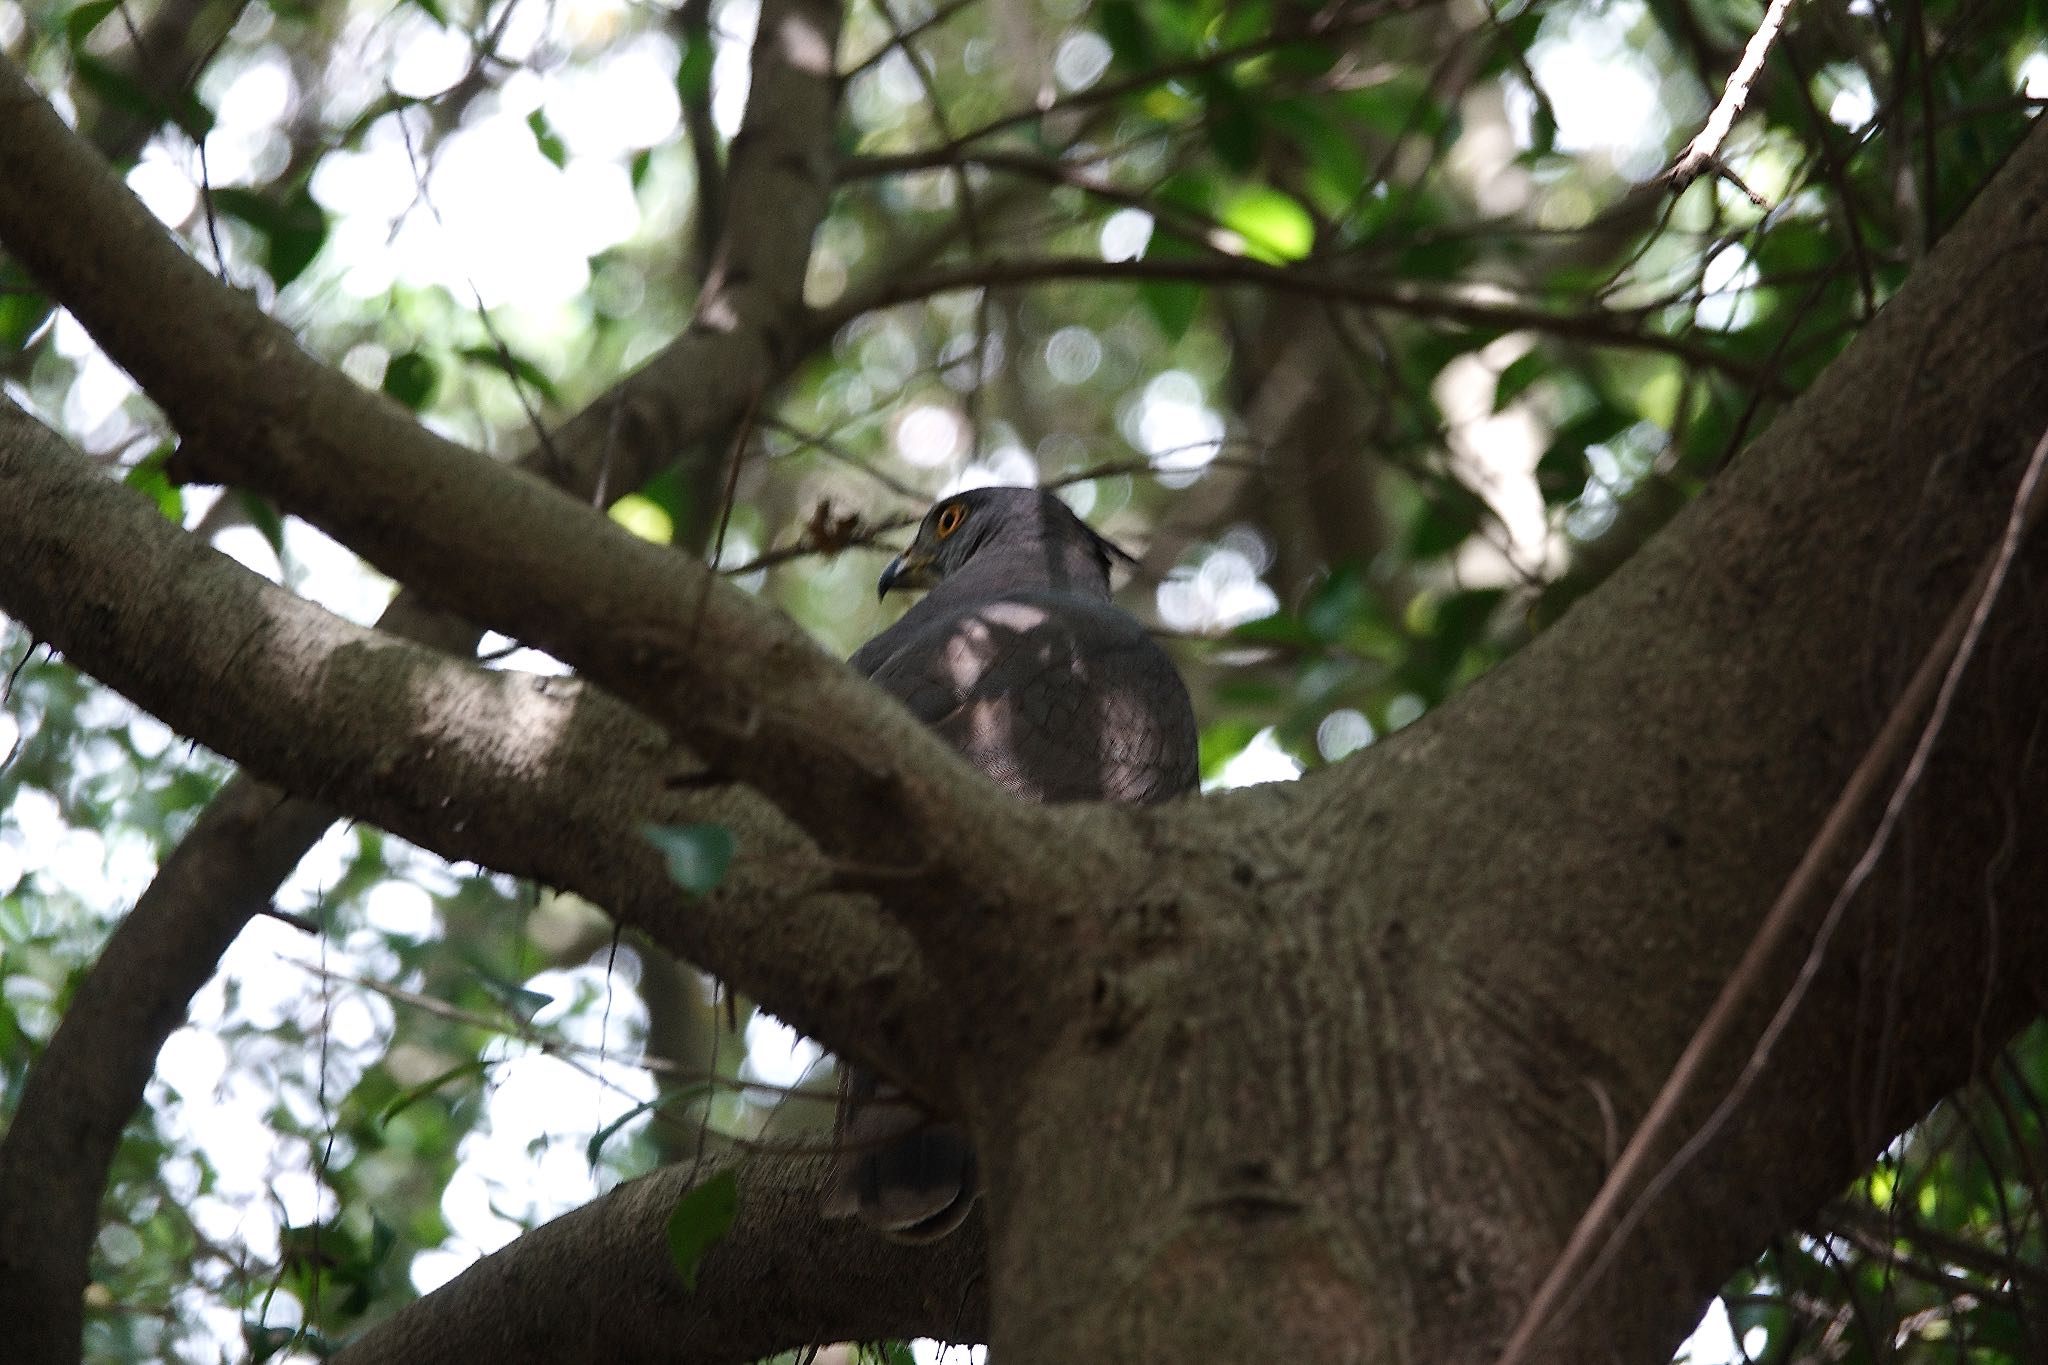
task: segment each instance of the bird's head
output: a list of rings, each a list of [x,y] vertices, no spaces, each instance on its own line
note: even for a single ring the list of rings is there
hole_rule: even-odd
[[[990,551],[1038,545],[1057,551],[1073,548],[1099,568],[1105,580],[1112,557],[1135,563],[1132,556],[1091,530],[1053,492],[1031,487],[981,487],[941,499],[926,514],[909,549],[889,562],[878,583],[878,598],[896,589],[929,589],[960,570],[971,558]]]

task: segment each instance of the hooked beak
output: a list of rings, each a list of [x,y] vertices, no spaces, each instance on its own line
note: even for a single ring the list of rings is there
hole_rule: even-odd
[[[922,589],[934,587],[939,580],[931,555],[912,551],[892,559],[883,572],[877,586],[878,601],[897,588]]]

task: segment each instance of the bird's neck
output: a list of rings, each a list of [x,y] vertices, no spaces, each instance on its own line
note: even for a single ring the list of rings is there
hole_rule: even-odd
[[[1112,598],[1108,574],[1099,553],[1091,546],[1075,542],[1034,539],[1005,547],[1000,555],[973,558],[948,578],[948,582],[967,585],[972,592],[983,593],[1023,588],[1056,592],[1106,601]]]

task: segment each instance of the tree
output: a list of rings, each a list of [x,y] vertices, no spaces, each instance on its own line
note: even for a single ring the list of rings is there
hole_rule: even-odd
[[[2042,1008],[2041,665],[2034,503],[2048,410],[2038,346],[2048,153],[2013,86],[2043,42],[2033,15],[1971,6],[1766,17],[1733,84],[1750,13],[1662,3],[1590,14],[1450,5],[951,5],[919,14],[764,0],[751,38],[738,3],[600,12],[552,29],[517,4],[370,10],[169,0],[135,15],[104,0],[14,23],[0,79],[0,326],[18,346],[0,432],[0,604],[15,621],[16,757],[0,800],[163,850],[147,887],[105,935],[65,927],[62,877],[13,875],[1,1040],[11,1121],[0,1149],[0,1312],[26,1361],[207,1348],[193,1322],[226,1306],[258,1357],[746,1360],[819,1342],[985,1338],[1002,1359],[1665,1360],[1720,1290],[1779,1357],[2039,1359],[2042,1040],[2007,1045]],[[1239,626],[1213,592],[1186,644],[1212,772],[1266,730],[1314,771],[1157,810],[1019,806],[812,641],[793,614],[847,646],[875,624],[859,559],[961,454],[983,473],[1066,479],[1171,602],[1262,573],[1274,611]],[[534,1230],[416,1300],[406,1264],[437,1246],[493,1031],[536,1040],[530,926],[574,896],[634,936],[652,1060],[695,1075],[596,1127],[588,1164],[668,1164]],[[238,1025],[235,1062],[276,1087],[272,1126],[307,1135],[313,1196],[256,1268],[194,1209],[224,1172],[193,1157],[151,1069],[235,939],[266,909],[351,952],[375,889],[409,877],[440,887],[432,931],[376,936],[367,984],[308,977],[326,1013],[303,1035]],[[985,1217],[934,1247],[897,1247],[817,1216],[818,1142],[713,1140],[762,1121],[732,1089],[735,1031],[666,954],[970,1123],[989,1175]],[[510,127],[554,195],[619,193],[651,232],[563,245],[576,285],[552,314],[362,269],[387,225],[459,221],[463,158]],[[284,557],[313,526],[402,586],[375,626],[358,625],[206,547],[244,522]],[[1604,41],[1611,64],[1668,81],[1639,149],[1696,151],[1668,177],[1585,143],[1569,73]],[[596,80],[625,120],[632,62],[674,81],[673,117],[608,145],[536,91]],[[332,1002],[371,986],[418,1014],[412,1038],[377,1030],[329,1093]],[[306,915],[272,903],[292,867],[344,816],[333,874]],[[215,137],[215,114],[283,80],[279,127]],[[365,238],[377,151],[401,147],[414,183]],[[230,761],[152,742],[71,667]],[[1496,412],[1521,426],[1533,482],[1463,428]],[[570,666],[573,678],[511,668],[484,629]],[[199,192],[138,199],[169,164],[191,155]],[[161,411],[104,403],[108,359]],[[736,132],[720,115],[739,53],[752,63]],[[456,879],[378,834],[496,874]],[[558,934],[555,962],[603,948],[604,931]],[[431,81],[399,60],[429,49],[460,58]]]

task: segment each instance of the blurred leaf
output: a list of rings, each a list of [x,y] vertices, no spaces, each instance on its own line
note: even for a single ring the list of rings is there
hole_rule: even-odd
[[[710,99],[712,76],[716,53],[708,33],[693,32],[686,35],[686,41],[678,62],[676,86],[679,97],[686,106],[703,104]]]
[[[565,145],[553,129],[542,108],[536,108],[527,115],[526,124],[533,136],[536,147],[543,157],[559,169],[566,165],[567,153]]]
[[[438,1091],[451,1082],[466,1076],[487,1074],[491,1064],[483,1060],[471,1060],[456,1065],[423,1082],[400,1091],[378,1111],[373,1121],[380,1128],[417,1103]]]
[[[1200,73],[1195,82],[1203,92],[1208,110],[1206,129],[1208,145],[1226,167],[1240,173],[1250,172],[1259,160],[1263,134],[1257,107],[1234,82],[1219,71],[1210,70]]]
[[[1303,623],[1318,640],[1332,642],[1343,636],[1353,621],[1367,611],[1369,600],[1362,571],[1354,562],[1338,565],[1317,585],[1302,611]]]
[[[503,351],[494,346],[473,346],[461,349],[458,354],[464,358],[492,369],[530,387],[551,402],[560,402],[559,393],[553,381],[533,362],[509,350]]]
[[[1553,367],[1552,363],[1541,350],[1533,349],[1505,367],[1496,380],[1492,412],[1499,413],[1520,396],[1533,384],[1546,376]]]
[[[274,503],[265,497],[247,490],[237,490],[236,495],[242,510],[252,527],[258,531],[276,554],[281,558],[284,552],[284,524],[282,515]]]
[[[683,1103],[710,1093],[714,1087],[705,1082],[662,1092],[632,1107],[615,1119],[599,1128],[586,1143],[585,1154],[587,1164],[595,1169],[598,1164],[603,1148],[614,1135],[633,1120],[648,1112],[673,1104]]]
[[[0,354],[23,349],[55,311],[48,297],[27,284],[26,278],[14,269],[0,269]]]
[[[1185,336],[1202,307],[1206,291],[1196,284],[1157,280],[1142,282],[1138,287],[1139,298],[1166,340],[1173,343]],[[1145,260],[1188,260],[1199,254],[1184,241],[1170,233],[1154,228],[1143,256]]]
[[[1319,640],[1299,618],[1290,613],[1279,611],[1266,616],[1241,623],[1229,631],[1229,638],[1255,643],[1268,643],[1293,646],[1314,645]]]
[[[1477,531],[1488,512],[1483,499],[1455,479],[1446,477],[1432,484],[1422,512],[1409,527],[1404,549],[1414,559],[1428,559],[1447,554],[1461,546]]]
[[[135,82],[113,65],[92,54],[80,51],[74,54],[73,65],[79,79],[108,105],[154,123],[170,122],[195,141],[203,140],[213,127],[213,115],[190,90],[180,90],[165,101]]]
[[[1242,720],[1230,720],[1211,724],[1202,731],[1199,746],[1199,761],[1201,774],[1205,780],[1213,779],[1228,762],[1244,750],[1256,737],[1262,726],[1255,722]]]
[[[325,213],[304,187],[280,199],[242,187],[219,187],[209,192],[214,208],[245,223],[265,239],[265,269],[279,289],[296,279],[318,254],[328,237],[328,223]]]
[[[722,825],[699,823],[680,826],[647,825],[643,829],[643,836],[664,855],[669,876],[676,884],[694,895],[708,894],[724,880],[735,846],[734,836]]]
[[[383,391],[412,411],[422,410],[431,398],[438,383],[439,371],[434,361],[417,351],[410,351],[394,357],[388,362],[382,382]]]
[[[1129,0],[1099,0],[1092,12],[1098,30],[1109,44],[1113,55],[1126,69],[1140,70],[1154,64],[1154,47],[1150,34],[1136,4]]]
[[[104,19],[118,8],[121,0],[91,0],[72,9],[66,17],[65,28],[68,41],[74,51],[78,50],[88,36]]]
[[[705,1253],[728,1232],[736,1216],[738,1193],[736,1173],[728,1168],[686,1191],[679,1199],[667,1223],[667,1239],[673,1265],[685,1286],[694,1291],[698,1268]]]
[[[165,466],[172,450],[169,442],[160,445],[135,465],[123,478],[124,483],[150,497],[164,517],[175,525],[183,525],[184,509],[181,489],[171,483],[165,473]]]
[[[1296,199],[1280,191],[1264,187],[1252,187],[1228,198],[1218,214],[1221,221],[1245,240],[1247,256],[1278,266],[1306,258],[1314,247],[1315,229],[1311,216]]]

